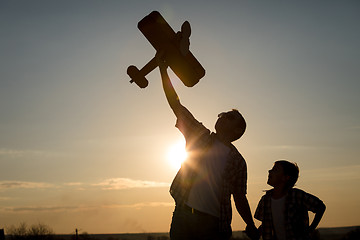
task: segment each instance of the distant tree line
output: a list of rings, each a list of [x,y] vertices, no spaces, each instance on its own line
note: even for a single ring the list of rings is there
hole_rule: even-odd
[[[22,223],[17,226],[12,225],[12,226],[6,228],[6,239],[9,240],[100,240],[86,232],[79,234],[75,234],[65,238],[60,238],[62,237],[56,235],[52,229],[48,226],[44,224],[40,223],[29,226],[25,223]],[[346,235],[338,239],[345,240],[360,240],[360,227],[358,227],[346,233]],[[146,240],[167,240],[171,239],[166,235],[162,236],[156,236],[149,234],[146,238]],[[312,240],[320,240],[322,239],[318,230],[316,230],[311,237]],[[234,236],[229,240],[249,240],[246,235],[239,237]],[[5,240],[4,229],[0,229],[0,240]],[[128,239],[110,237],[106,240],[126,240]]]
[[[11,240],[54,240],[54,233],[52,229],[46,225],[40,223],[29,226],[28,227],[26,223],[22,223],[18,226],[13,225],[7,228],[6,230],[6,234],[9,238]]]

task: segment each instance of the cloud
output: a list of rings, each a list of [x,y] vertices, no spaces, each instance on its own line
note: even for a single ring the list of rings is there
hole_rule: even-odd
[[[116,190],[134,188],[150,188],[165,187],[169,187],[170,183],[161,182],[147,181],[139,180],[135,180],[127,178],[110,178],[96,184],[92,184],[95,186],[100,186],[104,189],[109,190]]]
[[[31,206],[9,207],[5,207],[0,210],[7,212],[20,213],[28,212],[26,213],[47,212],[59,212],[80,211],[84,211],[104,209],[117,209],[121,208],[134,209],[139,209],[147,207],[173,207],[175,203],[171,202],[142,202],[144,203],[124,204],[109,204],[89,205],[67,206]]]
[[[67,182],[69,183],[64,183],[65,186],[73,187],[73,186],[77,187],[82,186],[86,185],[85,184],[81,182]]]
[[[13,198],[7,197],[0,197],[0,201],[7,201],[12,199]]]
[[[85,190],[92,187],[101,187],[102,190],[118,190],[134,188],[152,188],[165,187],[169,187],[170,185],[169,183],[161,182],[149,181],[139,180],[135,180],[127,178],[112,178],[103,180],[99,183],[91,183],[93,184],[78,182],[73,182],[63,183],[62,187],[78,188],[76,189]],[[61,188],[61,185],[56,185],[43,182],[14,181],[0,181],[0,190],[23,189],[33,189],[56,188]]]
[[[303,150],[313,148],[312,146],[295,145],[267,145],[269,146],[265,146],[263,147],[268,149],[283,150],[300,150],[298,149]]]
[[[9,189],[17,189],[21,188],[26,189],[32,189],[37,188],[35,189],[44,188],[49,188],[53,186],[54,185],[46,183],[38,182],[34,182],[16,181],[0,181],[0,190]]]
[[[30,157],[28,156],[37,157],[50,157],[57,153],[54,153],[45,151],[37,150],[20,150],[12,149],[0,148],[0,156],[2,156],[8,158],[16,159],[17,158]]]
[[[25,206],[23,207],[10,207],[4,208],[5,211],[12,212],[53,212],[66,211],[79,209],[79,207],[73,206],[32,206]]]
[[[352,181],[359,180],[360,178],[360,165],[352,165],[348,166],[342,166],[327,168],[306,170],[300,173],[304,178],[303,182],[310,182],[315,180],[318,181],[333,181],[348,180]]]
[[[23,151],[8,149],[1,148],[0,151],[0,156],[4,156],[13,158],[20,157],[24,155],[24,152]]]
[[[116,207],[127,208],[134,208],[138,209],[146,207],[173,207],[174,205],[174,203],[172,202],[142,202],[144,203],[139,203],[124,205],[116,205]]]

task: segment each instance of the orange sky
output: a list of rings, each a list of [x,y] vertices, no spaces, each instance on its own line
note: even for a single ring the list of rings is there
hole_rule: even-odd
[[[168,159],[169,148],[184,140],[175,126],[175,118],[167,104],[160,83],[160,76],[157,69],[148,75],[149,85],[145,90],[130,84],[125,69],[130,65],[141,67],[154,56],[155,51],[137,28],[137,22],[153,10],[159,10],[176,32],[187,19],[192,26],[191,49],[206,70],[206,75],[195,87],[187,88],[171,73],[175,86],[182,101],[204,125],[212,130],[218,113],[233,108],[239,109],[247,121],[248,127],[244,137],[235,144],[248,163],[248,196],[253,213],[264,190],[270,187],[266,185],[267,173],[277,159],[287,159],[298,163],[301,172],[297,187],[316,195],[326,203],[327,210],[319,227],[333,227],[359,225],[360,194],[358,186],[360,182],[359,147],[360,140],[359,89],[359,16],[360,5],[357,1],[287,2],[232,1],[226,4],[200,1],[186,3],[177,1],[53,1],[1,1],[0,6],[0,27],[2,34],[0,41],[0,202],[0,229],[23,222],[30,224],[42,222],[48,225],[57,233],[72,233],[76,229],[90,233],[165,232],[169,229],[174,203],[167,191],[176,171]],[[240,230],[246,227],[238,215],[234,212],[233,229]]]

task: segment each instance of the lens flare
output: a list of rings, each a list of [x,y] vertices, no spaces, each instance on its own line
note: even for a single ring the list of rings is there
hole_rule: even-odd
[[[170,166],[175,169],[180,169],[182,163],[184,162],[188,155],[185,149],[185,141],[179,141],[169,147],[167,154],[167,159]]]

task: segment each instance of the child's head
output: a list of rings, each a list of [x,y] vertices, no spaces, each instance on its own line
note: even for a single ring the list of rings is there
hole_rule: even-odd
[[[218,119],[215,125],[215,128],[217,133],[222,135],[226,135],[226,138],[230,140],[230,142],[232,142],[238,139],[244,134],[246,127],[246,122],[245,120],[238,110],[234,109],[230,111],[221,113],[218,115]]]
[[[299,169],[296,163],[292,163],[288,161],[284,160],[280,160],[275,162],[273,167],[269,172],[268,184],[274,187],[280,184],[283,184],[286,189],[289,189],[293,187],[297,181],[299,174]]]

